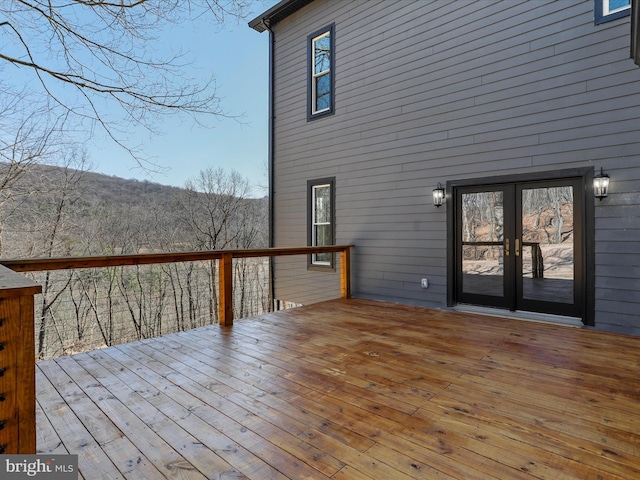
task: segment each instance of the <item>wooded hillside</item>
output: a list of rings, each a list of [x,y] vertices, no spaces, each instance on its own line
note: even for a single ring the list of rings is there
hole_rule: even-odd
[[[258,248],[266,246],[266,199],[248,198],[249,183],[235,172],[228,173],[221,170],[207,170],[181,188],[145,181],[132,180],[69,168],[35,165],[11,188],[0,190],[0,225],[2,237],[0,256],[4,258],[133,253],[148,251],[175,251],[232,248]]]
[[[143,181],[127,180],[74,169],[36,165],[8,187],[0,190],[1,258],[25,258],[125,254],[226,249],[265,248],[267,243],[268,200],[248,198],[250,186],[238,173],[211,169],[204,170],[181,189]],[[212,261],[175,264],[41,272],[31,276],[43,286],[43,293],[36,300],[36,350],[40,359],[197,327],[217,322],[217,263]],[[268,260],[234,261],[235,288],[239,297],[233,304],[239,318],[260,313],[270,308]]]

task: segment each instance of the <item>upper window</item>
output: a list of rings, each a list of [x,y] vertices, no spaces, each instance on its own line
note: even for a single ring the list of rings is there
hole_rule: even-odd
[[[335,244],[334,225],[334,192],[335,178],[324,179],[309,181],[308,184],[309,222],[309,233],[308,238],[310,246],[326,246]],[[318,253],[310,255],[310,265],[333,267],[333,253]]]
[[[308,36],[308,120],[318,117],[333,113],[334,107],[334,26],[331,25]]]
[[[595,24],[599,24],[629,15],[630,13],[630,0],[594,0]]]

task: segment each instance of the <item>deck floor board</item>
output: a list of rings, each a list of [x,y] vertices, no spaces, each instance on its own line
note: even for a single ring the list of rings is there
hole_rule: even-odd
[[[371,480],[386,479],[601,479],[626,480],[640,477],[640,338],[563,326],[355,299],[337,300],[237,321],[233,327],[212,326],[37,363],[38,452],[79,454],[80,478],[129,479]]]

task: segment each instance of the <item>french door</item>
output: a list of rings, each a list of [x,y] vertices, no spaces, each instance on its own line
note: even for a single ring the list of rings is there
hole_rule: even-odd
[[[581,180],[571,178],[549,181],[512,183],[472,187],[459,187],[454,190],[455,200],[455,291],[457,302],[527,311],[539,312],[583,318],[585,287],[582,280],[584,265]]]

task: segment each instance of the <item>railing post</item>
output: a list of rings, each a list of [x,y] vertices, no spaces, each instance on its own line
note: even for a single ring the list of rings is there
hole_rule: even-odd
[[[350,247],[345,247],[345,249],[340,252],[340,278],[341,294],[341,298],[347,299],[351,297],[351,288],[350,257]]]
[[[223,326],[233,326],[233,271],[232,267],[233,255],[229,252],[223,252],[222,256],[219,261],[219,269],[219,323]]]
[[[0,265],[0,454],[36,454],[35,371],[34,308],[34,295],[41,292],[41,287],[28,279]]]

